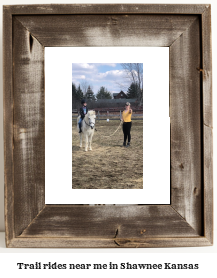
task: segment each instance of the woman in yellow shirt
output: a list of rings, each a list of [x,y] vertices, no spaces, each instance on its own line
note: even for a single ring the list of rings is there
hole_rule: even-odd
[[[130,104],[128,101],[125,105],[125,109],[122,113],[123,129],[124,137],[124,141],[123,146],[129,147],[130,145],[131,135],[130,133],[132,122],[131,123],[132,109],[130,108]],[[126,144],[127,138],[128,140],[127,146]]]

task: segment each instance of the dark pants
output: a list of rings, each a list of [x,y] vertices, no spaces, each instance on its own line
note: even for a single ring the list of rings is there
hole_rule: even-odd
[[[123,125],[124,141],[125,143],[128,137],[128,141],[129,143],[131,139],[131,135],[130,133],[132,122],[124,122]]]

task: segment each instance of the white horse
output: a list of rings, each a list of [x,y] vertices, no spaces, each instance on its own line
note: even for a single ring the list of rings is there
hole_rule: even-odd
[[[95,117],[96,119],[95,111],[91,110],[85,115],[85,116],[83,120],[82,119],[82,124],[81,128],[82,132],[81,133],[79,133],[80,136],[80,147],[82,147],[82,134],[83,132],[83,134],[85,138],[85,151],[87,151],[88,149],[88,144],[89,146],[89,150],[93,150],[92,149],[91,145],[92,141],[92,138],[94,133],[95,125]],[[78,124],[80,117],[80,115],[77,119],[77,128],[78,132],[79,132],[79,128]]]

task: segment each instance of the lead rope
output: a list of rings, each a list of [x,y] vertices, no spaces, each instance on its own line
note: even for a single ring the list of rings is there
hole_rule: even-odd
[[[113,134],[112,134],[108,136],[104,136],[99,134],[100,136],[105,137],[110,137],[114,135],[118,130],[121,126],[122,125],[122,121],[121,120],[120,124]]]

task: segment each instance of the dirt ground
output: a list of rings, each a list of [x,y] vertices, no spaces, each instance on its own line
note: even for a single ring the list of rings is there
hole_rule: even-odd
[[[143,120],[134,120],[132,124],[131,133],[131,146],[127,148],[123,147],[123,133],[121,128],[112,136],[108,138],[102,137],[111,135],[116,130],[120,123],[118,120],[111,120],[108,122],[105,120],[96,121],[96,130],[94,133],[92,144],[92,151],[85,152],[84,147],[84,139],[82,148],[79,147],[79,137],[76,126],[76,121],[73,120],[72,129],[72,189],[143,189]]]

